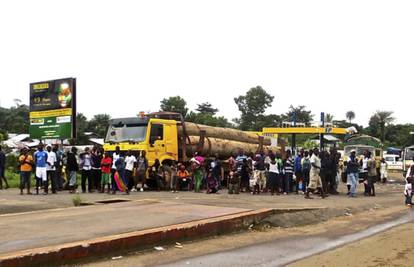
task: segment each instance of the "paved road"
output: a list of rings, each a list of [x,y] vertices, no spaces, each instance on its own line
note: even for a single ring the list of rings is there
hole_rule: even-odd
[[[326,251],[363,239],[390,229],[390,228],[404,224],[409,223],[406,228],[412,229],[414,218],[414,212],[410,212],[405,216],[395,220],[374,226],[362,231],[353,234],[343,235],[333,233],[311,236],[297,236],[293,238],[283,239],[224,252],[211,254],[193,258],[189,258],[169,264],[161,265],[163,267],[195,266],[221,267],[240,266],[238,267],[249,266],[284,266],[292,262]],[[375,246],[364,251],[367,254],[371,253],[370,250],[375,250]],[[355,263],[359,260],[348,259],[347,262],[351,261]],[[294,266],[308,266],[306,260],[304,264]],[[344,260],[352,254],[342,257]],[[323,262],[317,261],[320,265]],[[322,266],[314,264],[313,266]],[[356,265],[347,265],[350,266],[358,266]]]
[[[132,192],[129,196],[120,194],[112,195],[95,193],[89,194],[79,194],[84,202],[92,202],[114,198],[120,198],[132,200],[138,200],[149,199],[179,203],[207,205],[243,208],[248,209],[269,208],[284,209],[308,207],[323,207],[340,209],[351,208],[357,208],[366,205],[377,205],[385,206],[396,201],[400,201],[403,185],[393,184],[381,184],[377,185],[377,197],[373,198],[366,198],[362,196],[363,186],[358,186],[360,197],[356,199],[348,199],[345,194],[346,188],[342,183],[340,189],[342,194],[338,196],[332,196],[324,200],[317,198],[310,200],[305,200],[302,195],[272,196],[268,194],[252,195],[245,193],[238,195],[228,195],[224,190],[219,194],[211,194],[187,192],[181,192],[177,194],[173,194],[169,192],[156,192],[152,191],[140,192]],[[18,189],[10,189],[6,190],[0,190],[0,214],[4,214],[56,208],[60,208],[73,207],[72,200],[73,196],[67,192],[60,192],[56,195],[19,195]]]
[[[85,240],[93,238],[141,230],[204,219],[247,211],[246,209],[222,207],[208,206],[155,201],[151,200],[143,200],[105,205],[89,206],[61,209],[40,211],[25,213],[4,215],[0,215],[0,229],[8,229],[0,234],[0,255],[9,252]]]
[[[396,227],[389,230],[345,246],[313,256],[287,266],[292,267],[310,267],[333,266],[337,267],[358,266],[380,267],[389,266],[402,267],[407,266],[413,266],[414,258],[413,247],[414,227],[414,223],[410,222]]]

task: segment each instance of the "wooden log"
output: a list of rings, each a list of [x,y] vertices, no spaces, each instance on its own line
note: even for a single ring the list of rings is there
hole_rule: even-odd
[[[199,136],[190,136],[191,144],[186,144],[187,150],[187,156],[190,157],[198,150],[205,156],[212,156],[218,154],[221,159],[226,159],[232,155],[232,153],[237,153],[241,149],[247,154],[251,153],[255,153],[259,151],[259,144],[253,144],[244,142],[240,142],[231,140],[207,137],[205,136],[204,145],[201,149],[198,146],[200,138]]]
[[[228,128],[216,127],[209,126],[198,124],[185,122],[186,132],[188,136],[199,136],[201,131],[205,131],[207,137],[231,140],[240,142],[244,142],[254,144],[258,144],[260,143],[258,134],[246,132],[240,130]],[[263,137],[263,145],[267,146],[271,145],[271,141],[269,137]],[[183,131],[182,127],[179,127],[179,135],[181,136],[183,135]]]

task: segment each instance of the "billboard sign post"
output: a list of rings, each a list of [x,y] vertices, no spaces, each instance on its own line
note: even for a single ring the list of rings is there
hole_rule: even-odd
[[[76,138],[76,78],[67,78],[63,79],[32,83],[30,85],[30,124],[29,129],[30,137],[36,139],[69,139]]]

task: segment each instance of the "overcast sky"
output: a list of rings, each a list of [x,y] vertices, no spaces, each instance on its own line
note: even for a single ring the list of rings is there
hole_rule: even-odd
[[[0,106],[7,107],[13,105],[13,99],[18,98],[29,104],[29,83],[57,78],[76,77],[78,88],[78,111],[90,117],[98,113],[107,113],[114,117],[135,115],[140,111],[158,111],[161,98],[176,95],[182,96],[193,110],[197,103],[208,101],[221,110],[220,114],[231,119],[240,115],[232,98],[244,93],[252,87],[259,85],[276,97],[273,104],[266,113],[284,113],[292,105],[305,105],[318,115],[321,111],[334,114],[336,119],[345,119],[345,111],[352,110],[356,112],[356,122],[366,125],[370,116],[377,110],[393,110],[398,123],[413,123],[414,51],[414,1],[332,1],[258,1],[224,1],[169,0],[165,1],[85,1],[26,1],[0,1]]]

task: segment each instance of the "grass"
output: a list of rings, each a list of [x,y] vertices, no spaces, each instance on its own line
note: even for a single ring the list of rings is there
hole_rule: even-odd
[[[5,175],[6,178],[10,188],[19,188],[20,184],[20,175],[19,173],[11,172],[10,170],[6,170]],[[33,178],[30,184],[32,185],[35,183]],[[3,181],[3,187],[5,186]]]
[[[75,194],[77,195],[73,196],[72,201],[73,205],[76,207],[81,206],[82,200],[80,195],[79,194]]]
[[[20,186],[20,174],[12,171],[8,169],[6,169],[5,176],[6,178],[10,188],[19,188]],[[31,188],[33,188],[34,187],[36,182],[34,173],[32,173],[31,176]],[[79,173],[77,176],[77,184],[80,184],[81,178]],[[3,186],[5,186],[4,184],[3,182]]]

